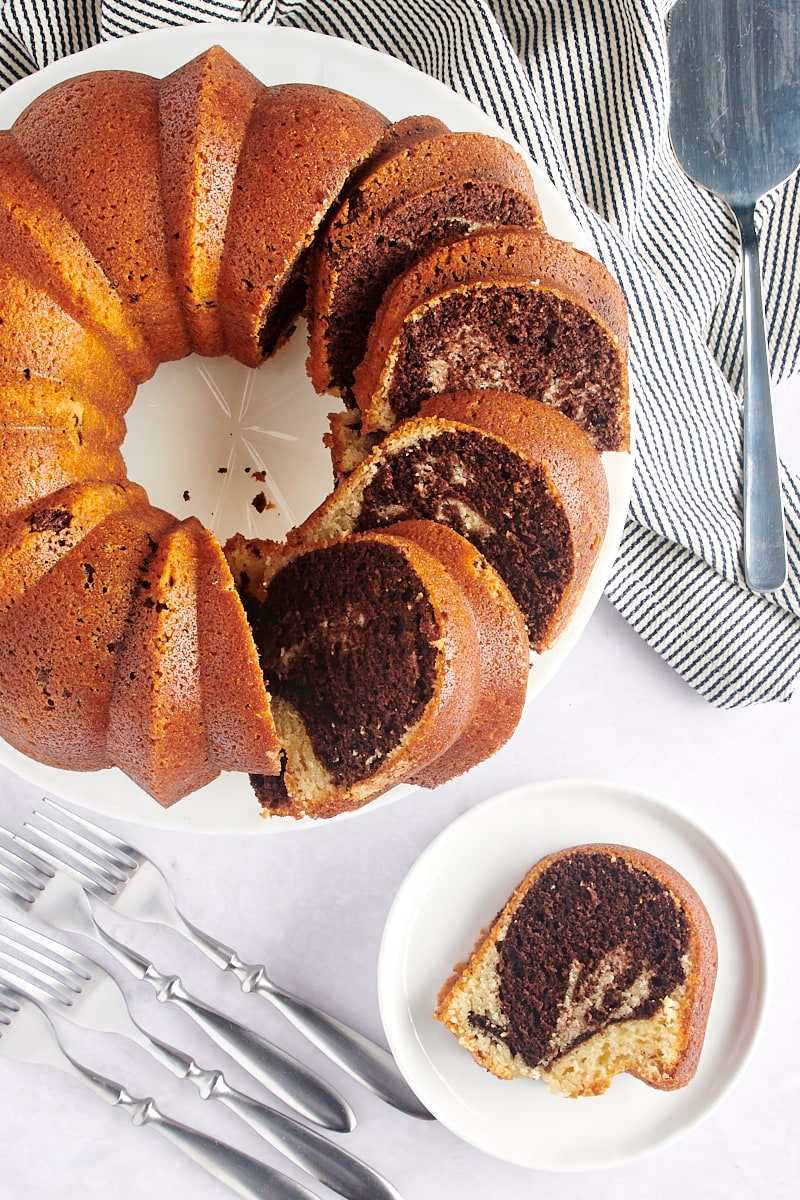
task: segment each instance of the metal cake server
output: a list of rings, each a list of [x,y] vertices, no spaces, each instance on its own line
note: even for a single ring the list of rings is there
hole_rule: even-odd
[[[740,231],[745,323],[744,400],[744,563],[747,582],[756,591],[771,591],[783,586],[788,571],[779,466],[774,428],[755,213],[756,201],[794,172],[800,162],[800,3],[796,0],[678,0],[671,11],[668,42],[671,85],[670,136],[677,157],[689,177],[726,201],[734,214]]]

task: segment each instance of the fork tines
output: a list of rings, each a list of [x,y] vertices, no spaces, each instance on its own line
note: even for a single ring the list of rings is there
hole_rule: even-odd
[[[33,904],[37,894],[43,890],[46,881],[52,878],[54,873],[45,861],[39,859],[35,862],[18,851],[16,844],[13,850],[5,841],[0,841],[0,894],[9,895],[12,900]],[[5,830],[1,831],[16,843],[16,837]]]
[[[105,854],[102,850],[86,839],[42,813],[34,812],[33,816],[37,816],[59,833],[55,834],[26,820],[25,827],[31,837],[15,836],[15,842],[37,858],[64,870],[88,890],[101,895],[112,896],[116,894],[118,884],[124,883],[128,877]],[[101,853],[106,861],[100,862],[87,851]]]
[[[43,803],[47,805],[48,812],[35,811],[33,815],[41,818],[51,827],[66,835],[77,845],[89,852],[89,858],[99,867],[94,856],[98,856],[107,867],[124,878],[140,864],[141,856],[137,850],[118,836],[48,797],[42,797]],[[67,820],[57,820],[51,809]],[[29,829],[35,827],[28,824]]]

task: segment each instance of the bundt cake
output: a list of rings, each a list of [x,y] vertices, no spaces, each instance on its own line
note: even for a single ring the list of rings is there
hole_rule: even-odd
[[[339,391],[348,402],[356,368],[363,357],[368,332],[389,283],[425,254],[480,227],[512,225],[543,230],[541,212],[530,171],[521,156],[504,140],[473,133],[443,133],[398,146],[393,153],[384,155],[349,193],[333,216],[316,252],[309,301],[309,375],[318,392]]]
[[[366,352],[355,374],[353,397],[361,413],[364,432],[384,431],[417,412],[423,400],[439,392],[487,388],[507,390],[544,401],[579,423],[600,451],[617,451],[629,448],[626,309],[620,289],[604,267],[586,253],[546,235],[510,228],[476,234],[433,251],[398,277],[388,289],[369,332]]]
[[[265,562],[264,597],[254,629],[284,759],[281,776],[254,777],[255,792],[263,806],[273,812],[322,817],[357,807],[421,770],[436,771],[436,759],[454,743],[471,719],[480,684],[482,658],[474,610],[457,580],[420,541],[379,530],[306,548],[279,547]]]
[[[621,846],[596,844],[580,846],[549,855],[534,866],[479,941],[467,962],[460,964],[440,992],[436,1015],[483,1067],[501,1078],[542,1077],[553,1092],[570,1097],[601,1095],[618,1073],[630,1073],[655,1088],[668,1090],[685,1086],[695,1074],[703,1043],[716,975],[717,953],[713,926],[703,902],[688,882],[671,867],[644,851]]]
[[[395,512],[411,523],[303,545],[300,534],[281,548],[233,539],[226,549],[194,518],[183,520],[151,504],[143,487],[129,481],[121,448],[135,391],[164,362],[189,354],[228,355],[256,367],[287,338],[299,316],[310,316],[309,367],[318,386],[346,391],[358,358],[342,346],[385,285],[395,297],[418,275],[428,289],[430,256],[468,232],[468,247],[499,246],[518,290],[544,296],[559,346],[569,341],[574,358],[553,352],[556,373],[543,396],[620,447],[626,444],[623,329],[617,292],[602,270],[545,235],[529,171],[515,150],[489,135],[453,134],[436,118],[422,115],[391,122],[367,103],[330,88],[300,82],[266,86],[217,45],[160,80],[138,72],[103,70],[58,82],[29,105],[0,137],[0,613],[0,736],[25,755],[52,766],[83,771],[117,765],[165,806],[229,769],[252,776],[266,812],[333,814],[405,779],[430,785],[467,768],[504,742],[519,717],[528,662],[523,622],[510,585],[446,520],[437,529],[410,503]],[[342,630],[366,578],[390,589],[380,617],[409,634],[375,687],[377,723],[357,716],[366,677],[332,673],[326,683],[342,745],[320,742],[293,663],[310,664],[312,642],[333,626]],[[451,425],[462,442],[505,443],[505,424],[481,430],[489,396],[471,408],[420,417]],[[363,376],[352,418],[365,421],[365,442],[350,439],[353,463],[390,428],[378,419]],[[590,537],[575,537],[569,587],[579,590],[594,551],[599,519]],[[587,338],[600,399],[589,398],[575,341]],[[587,510],[599,515],[596,453],[582,483]],[[387,321],[385,303],[364,365],[372,371]],[[306,632],[288,661],[275,647],[298,627]],[[519,489],[528,450],[509,439]],[[373,653],[359,626],[351,632],[362,662]],[[487,291],[496,290],[495,250],[485,256]],[[401,706],[389,719],[377,700],[391,693]],[[330,594],[309,586],[318,571],[331,582]],[[505,397],[506,421],[516,421],[517,399]],[[390,591],[411,588],[407,610]],[[471,503],[456,487],[451,508]],[[307,591],[308,613],[293,601]],[[570,491],[553,473],[554,491]]]
[[[379,527],[408,518],[424,518],[450,525],[475,545],[501,575],[523,612],[533,649],[540,652],[553,644],[576,607],[602,544],[608,520],[608,486],[601,458],[578,425],[547,405],[512,394],[486,391],[435,396],[423,404],[421,414],[396,427],[309,518],[289,533],[290,542],[308,544],[350,532]]]

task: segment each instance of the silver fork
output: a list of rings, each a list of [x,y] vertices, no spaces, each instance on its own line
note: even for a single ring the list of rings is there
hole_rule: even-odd
[[[399,1110],[422,1119],[433,1119],[407,1084],[389,1052],[333,1016],[277,985],[269,978],[263,964],[249,965],[232,949],[191,923],[177,908],[170,886],[159,867],[137,848],[45,796],[46,812],[33,812],[39,823],[25,823],[62,861],[79,859],[84,870],[90,870],[96,890],[98,881],[103,885],[102,900],[129,917],[165,924],[186,936],[221,968],[234,974],[245,992],[255,992],[265,997],[322,1052],[359,1082]],[[54,811],[67,818],[66,823],[55,816]]]
[[[97,921],[91,907],[88,891],[104,896],[103,887],[75,867],[59,861],[53,854],[6,830],[0,829],[10,840],[29,854],[28,869],[35,868],[37,875],[29,877],[28,895],[23,897],[10,879],[10,873],[23,871],[27,860],[8,844],[0,845],[0,890],[19,901],[35,906],[38,916],[58,929],[86,934],[101,941],[121,964],[137,978],[144,979],[152,986],[159,1001],[173,1003],[185,1012],[223,1049],[266,1088],[308,1119],[328,1129],[345,1132],[355,1127],[355,1118],[349,1106],[334,1088],[314,1072],[264,1038],[202,1002],[187,991],[178,976],[161,974],[152,963],[107,933]]]
[[[82,1063],[65,1049],[59,1037],[56,1025],[45,1009],[23,989],[10,986],[0,978],[0,1052],[23,1062],[54,1066],[76,1077],[108,1102],[125,1110],[136,1125],[150,1124],[218,1179],[247,1200],[320,1200],[310,1190],[267,1165],[162,1113],[152,1097],[138,1098],[130,1094],[125,1086]]]
[[[203,1099],[219,1099],[291,1161],[349,1200],[400,1200],[397,1191],[372,1168],[319,1133],[228,1085],[221,1071],[202,1069],[191,1057],[147,1032],[134,1018],[116,980],[96,960],[47,935],[39,928],[21,925],[0,913],[0,976],[16,986],[20,986],[51,1010],[69,1009],[71,1021],[93,1031],[119,1033],[143,1047],[180,1078],[188,1078],[194,1083]],[[20,874],[20,891],[26,883]]]

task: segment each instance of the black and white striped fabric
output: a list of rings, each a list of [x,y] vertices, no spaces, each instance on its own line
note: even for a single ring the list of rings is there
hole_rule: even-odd
[[[626,292],[631,322],[631,373],[637,413],[637,455],[632,509],[606,594],[631,625],[691,686],[717,706],[730,707],[791,696],[800,663],[800,480],[785,472],[785,497],[789,544],[789,581],[782,591],[766,597],[747,590],[740,563],[742,314],[735,229],[724,207],[684,179],[669,150],[665,23],[668,0],[402,0],[96,0],[5,0],[0,5],[0,79],[4,86],[60,57],[103,40],[162,26],[213,20],[273,22],[348,38],[401,58],[476,102],[531,152],[563,192]],[[773,378],[777,382],[800,368],[800,180],[797,175],[758,207]]]

